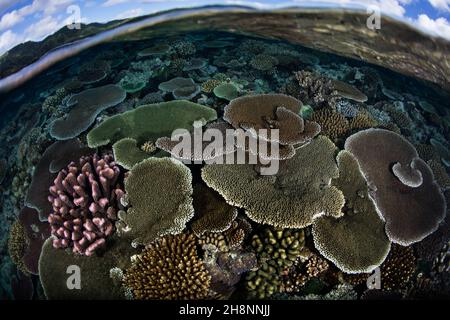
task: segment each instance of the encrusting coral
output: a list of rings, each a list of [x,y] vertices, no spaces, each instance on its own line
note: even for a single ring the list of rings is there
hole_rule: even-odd
[[[94,122],[98,114],[104,110],[120,103],[126,98],[126,93],[121,87],[114,85],[107,85],[105,86],[86,90],[78,94],[71,96],[67,103],[72,107],[67,116],[64,118],[57,119],[51,123],[50,132],[51,136],[59,140],[65,140],[77,137],[81,133],[88,129]]]
[[[149,158],[135,165],[130,172],[125,182],[126,199],[130,206],[118,224],[119,229],[129,237],[133,239],[133,245],[147,245],[159,237],[169,234],[179,234],[184,230],[188,221],[192,219],[194,212],[192,201],[192,175],[189,169],[179,161],[171,158]]]
[[[312,224],[314,220],[321,215],[325,215],[338,217],[342,215],[341,210],[344,204],[344,198],[341,192],[335,187],[325,183],[338,176],[338,169],[334,159],[336,147],[329,139],[320,135],[309,144],[299,149],[293,158],[280,163],[279,172],[274,176],[261,176],[254,170],[253,165],[235,164],[214,164],[205,166],[202,170],[202,177],[206,184],[221,194],[229,204],[246,209],[246,215],[256,222],[284,228],[302,228]]]
[[[48,218],[54,238],[52,243],[55,248],[72,248],[74,253],[90,256],[97,250],[106,246],[107,239],[114,234],[118,211],[125,209],[120,200],[124,196],[123,183],[123,174],[111,155],[100,156],[96,155],[82,157],[78,163],[73,162],[69,164],[67,168],[60,171],[50,189],[49,201],[52,205],[53,209]]]
[[[134,299],[141,300],[195,300],[204,299],[208,295],[211,278],[204,265],[197,253],[195,237],[189,234],[181,234],[176,236],[168,235],[147,246],[142,253],[136,256],[133,260],[132,266],[125,271],[123,282],[124,287],[130,290]]]
[[[322,255],[334,263],[341,270],[348,273],[355,273],[370,272],[382,263],[390,250],[390,242],[385,233],[384,223],[379,217],[373,204],[368,195],[368,188],[366,182],[359,169],[356,159],[348,151],[341,151],[337,157],[340,175],[331,183],[343,192],[346,202],[343,216],[339,218],[327,217],[320,217],[313,224],[312,232],[315,246]]]
[[[446,215],[446,204],[443,194],[434,179],[433,174],[426,162],[419,158],[414,146],[401,136],[393,132],[381,129],[368,129],[359,132],[348,138],[345,143],[345,149],[355,157],[370,189],[369,195],[374,202],[378,213],[386,221],[386,233],[391,241],[405,246],[421,240],[435,231]]]
[[[281,291],[282,285],[281,272],[287,267],[291,266],[297,258],[301,255],[304,244],[304,234],[302,230],[276,229],[266,228],[260,233],[254,235],[251,241],[251,246],[256,253],[259,265],[258,270],[249,272],[245,280],[245,286],[248,292],[249,298],[265,299],[276,293]]]

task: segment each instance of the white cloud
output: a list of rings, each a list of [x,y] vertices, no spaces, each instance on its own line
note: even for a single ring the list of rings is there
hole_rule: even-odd
[[[27,27],[24,34],[26,40],[37,41],[41,40],[47,36],[55,32],[61,28],[65,25],[65,21],[56,19],[51,16],[46,16],[46,17]]]
[[[102,5],[104,7],[109,7],[124,3],[125,3],[129,0],[109,0],[105,1]]]
[[[123,12],[116,16],[116,19],[123,19],[135,17],[143,15],[145,13],[143,9],[139,8],[134,8],[136,9],[133,9]]]
[[[34,0],[32,3],[21,8],[7,13],[3,15],[0,21],[0,31],[8,29],[13,27],[24,20],[28,16],[32,15],[37,14],[51,15],[59,11],[64,10],[71,4],[75,1],[73,0]]]
[[[435,8],[439,10],[446,11],[450,12],[450,0],[429,0],[429,3]]]
[[[22,37],[9,30],[0,35],[0,55],[2,54],[11,48],[17,45],[23,41]]]
[[[425,14],[420,14],[417,20],[418,25],[424,30],[434,35],[436,35],[447,39],[450,40],[450,22],[446,19],[443,17],[438,18],[434,20],[430,18]]]

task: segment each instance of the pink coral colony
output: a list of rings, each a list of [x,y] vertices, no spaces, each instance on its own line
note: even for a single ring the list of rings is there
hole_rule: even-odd
[[[115,229],[114,223],[117,219],[117,211],[124,208],[119,201],[124,194],[123,185],[120,180],[121,170],[115,163],[112,154],[107,154],[101,157],[96,155],[81,157],[78,165],[74,162],[70,163],[67,168],[60,171],[49,190],[51,195],[47,198],[53,206],[53,211],[48,218],[51,228],[51,232],[54,237],[53,244],[54,248],[67,248],[72,247],[74,252],[82,255],[91,256],[96,250],[105,247],[106,239],[114,233]]]

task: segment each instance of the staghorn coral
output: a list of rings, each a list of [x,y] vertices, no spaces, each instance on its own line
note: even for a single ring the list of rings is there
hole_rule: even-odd
[[[43,290],[48,300],[116,300],[125,299],[123,289],[120,282],[114,281],[111,277],[111,270],[115,268],[123,270],[129,267],[131,263],[131,257],[138,252],[130,246],[128,239],[118,238],[114,237],[109,243],[108,247],[101,256],[94,255],[89,257],[88,256],[75,254],[67,250],[59,250],[54,248],[52,242],[52,238],[47,239],[44,244],[42,250],[39,260],[39,275]],[[73,284],[73,275],[77,273],[77,269],[81,278],[81,288],[75,289],[67,284]],[[79,269],[72,267],[74,266],[80,267]]]
[[[15,221],[11,226],[9,233],[8,242],[8,253],[11,258],[12,262],[16,265],[19,270],[26,274],[29,273],[23,261],[23,257],[28,246],[29,240],[26,235],[25,230],[21,223],[19,221]]]
[[[281,274],[285,268],[291,266],[301,253],[304,245],[304,234],[302,230],[287,230],[266,228],[260,233],[254,235],[251,241],[251,245],[257,256],[259,265],[258,270],[249,272],[245,280],[245,286],[248,292],[249,298],[254,298],[263,299],[268,298],[275,293],[280,292],[282,287]]]
[[[68,102],[72,107],[68,115],[64,118],[57,119],[50,124],[50,135],[59,140],[66,140],[76,137],[81,133],[88,129],[93,123],[98,114],[104,110],[120,103],[125,99],[126,95],[125,91],[118,86],[114,85],[107,85],[105,86],[86,90],[71,97]]]
[[[375,205],[379,214],[386,222],[386,233],[392,242],[407,245],[421,240],[435,231],[440,223],[444,218],[446,213],[446,203],[443,195],[434,179],[432,172],[424,160],[419,158],[414,146],[401,136],[393,132],[381,129],[368,129],[359,132],[348,138],[345,143],[345,149],[354,155],[365,178],[371,190],[369,194]]]
[[[365,180],[359,169],[356,159],[348,151],[341,151],[337,157],[339,169],[339,177],[333,180],[332,184],[343,192],[346,202],[343,216],[337,219],[332,217],[322,217],[317,219],[313,225],[312,232],[315,246],[322,255],[331,261],[341,270],[347,273],[353,273],[370,272],[380,265],[386,257],[390,249],[390,242],[384,231],[384,223],[379,217],[373,204],[368,195],[369,191]]]
[[[118,211],[124,209],[120,201],[124,194],[123,185],[123,175],[120,168],[115,163],[112,155],[108,154],[101,157],[96,154],[92,156],[85,156],[79,159],[79,163],[71,162],[66,169],[61,170],[50,188],[49,202],[52,204],[53,210],[48,219],[53,237],[53,247],[58,248],[72,248],[73,253],[90,256],[97,250],[105,247],[108,238],[112,236],[115,230],[114,224],[117,219]]]
[[[166,236],[147,246],[141,254],[135,257],[131,267],[126,270],[124,275],[123,282],[124,287],[130,289],[134,298],[140,300],[150,300],[154,299],[163,300],[195,300],[204,299],[207,295],[211,281],[211,277],[197,253],[195,236],[186,234],[181,234],[174,236],[170,235]]]
[[[169,234],[178,234],[182,232],[188,221],[192,219],[194,212],[192,201],[192,176],[190,170],[179,161],[171,158],[149,158],[139,163],[133,167],[125,181],[125,187],[127,199],[131,207],[121,219],[119,228],[129,237],[133,239],[133,245],[147,245],[159,237]]]
[[[303,70],[303,71],[294,72],[294,76],[298,83],[299,87],[299,91],[296,95],[301,101],[316,108],[331,108],[333,111],[336,107],[336,103],[341,97],[337,93],[332,84],[330,79],[323,77],[317,75],[311,72]]]
[[[199,236],[206,232],[222,232],[230,228],[232,223],[237,216],[237,209],[227,204],[223,198],[218,193],[202,184],[196,184],[194,188],[193,199],[193,204],[195,212],[194,219],[191,226],[194,233]]]
[[[315,122],[319,124],[321,128],[321,133],[327,136],[332,140],[336,140],[345,136],[345,134],[350,130],[350,126],[346,118],[341,114],[333,111],[329,109],[319,109],[321,110],[314,111],[310,118],[310,120]]]
[[[276,176],[261,176],[254,170],[253,165],[246,165],[214,164],[205,166],[202,170],[202,177],[206,184],[221,194],[229,204],[246,209],[246,214],[254,221],[260,223],[266,223],[273,226],[289,228],[302,228],[311,224],[319,215],[340,216],[344,200],[342,193],[336,188],[325,183],[338,176],[338,169],[334,160],[335,146],[329,139],[321,135],[309,144],[299,149],[294,157],[280,163],[280,167]]]

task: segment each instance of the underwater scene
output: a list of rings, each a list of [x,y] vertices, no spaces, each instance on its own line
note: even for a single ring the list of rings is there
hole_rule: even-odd
[[[83,25],[80,30],[63,29],[40,42],[25,42],[0,57],[0,300],[413,300],[450,299],[450,222],[447,211],[450,198],[450,41],[426,35],[395,19],[383,17],[381,30],[367,29],[365,11],[295,9],[262,11],[244,7],[209,7],[192,10],[178,10],[138,18]]]

